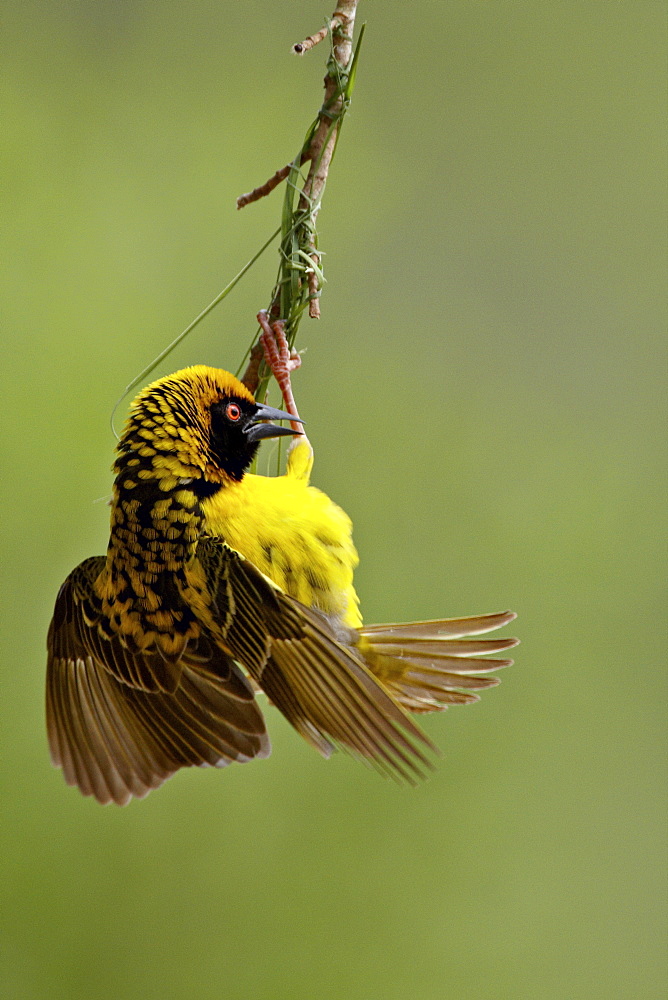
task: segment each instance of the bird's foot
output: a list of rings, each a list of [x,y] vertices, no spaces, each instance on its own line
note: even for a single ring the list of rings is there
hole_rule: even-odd
[[[285,333],[284,320],[276,320],[270,324],[267,312],[263,310],[258,313],[257,318],[262,330],[260,341],[263,347],[265,360],[280,388],[286,411],[298,420],[299,416],[291,385],[291,372],[299,368],[301,364],[301,356],[295,351],[290,349]],[[293,429],[301,431],[301,425],[293,422]]]

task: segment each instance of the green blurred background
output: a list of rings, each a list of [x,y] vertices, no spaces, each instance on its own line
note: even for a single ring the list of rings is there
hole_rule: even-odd
[[[106,546],[112,448],[108,415],[123,386],[216,294],[278,224],[281,194],[237,214],[233,200],[292,158],[320,101],[325,51],[294,59],[288,46],[319,26],[330,8],[320,3],[25,0],[4,5],[4,101],[3,482],[6,498],[3,597],[3,997],[25,1000],[171,998],[404,1000],[663,997],[665,890],[663,497],[664,184],[665,5],[661,2],[361,2],[368,28],[353,105],[334,164],[319,225],[327,275],[322,322],[302,325],[299,346],[309,348],[296,390],[317,454],[315,479],[353,516],[362,561],[357,580],[367,621],[516,610],[523,644],[501,687],[474,707],[427,719],[427,730],[445,752],[437,773],[418,790],[399,790],[347,758],[321,761],[271,708],[268,712],[275,753],[268,761],[227,771],[185,771],[143,802],[105,810],[67,787],[48,762],[43,723],[44,641],[57,588],[74,564]],[[160,371],[200,362],[235,368],[254,331],[253,314],[267,302],[277,264],[273,249]]]

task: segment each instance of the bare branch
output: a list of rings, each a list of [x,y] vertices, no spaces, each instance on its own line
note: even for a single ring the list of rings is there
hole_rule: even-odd
[[[325,186],[342,121],[348,108],[353,88],[357,55],[353,56],[352,38],[358,0],[341,0],[327,26],[293,47],[295,52],[307,52],[330,34],[332,46],[324,82],[324,100],[295,160],[279,170],[265,183],[237,199],[237,207],[241,208],[264,197],[286,179],[282,218],[279,272],[267,312],[267,322],[273,327],[278,322],[288,345],[293,349],[299,324],[306,311],[313,318],[320,318],[319,298],[324,280],[317,243],[316,224]],[[258,398],[263,398],[273,369],[263,357],[262,349],[255,345],[242,380]],[[301,193],[297,187],[301,166],[311,163]]]
[[[258,340],[251,349],[249,360],[245,371],[240,380],[249,390],[251,393],[255,394],[260,381],[260,367],[264,359],[264,352],[262,344]]]
[[[309,228],[314,232],[318,213],[337,139],[341,112],[343,105],[343,94],[335,97],[338,88],[335,76],[329,72],[325,79],[325,98],[318,126],[312,138],[309,151],[311,164],[299,204],[299,210],[309,212]],[[341,0],[331,23],[336,19],[337,25],[332,32],[335,61],[341,71],[346,71],[351,60],[353,30],[358,0]],[[313,283],[309,274],[309,288],[311,292],[311,300],[309,304],[309,317],[320,318],[318,299],[319,290],[317,280],[313,291]],[[317,268],[320,262],[320,257],[312,240],[307,248]]]
[[[292,163],[290,163],[276,171],[276,173],[263,184],[255,188],[250,192],[239,196],[236,201],[237,209],[241,209],[251,203],[257,201],[271,193],[289,174],[292,167]],[[300,159],[300,165],[302,165],[309,159],[309,153],[305,150]]]
[[[339,27],[341,23],[338,13],[335,13],[328,25],[324,27],[317,32],[300,42],[294,44],[291,51],[295,54],[303,55],[318,44],[327,37],[328,31]]]

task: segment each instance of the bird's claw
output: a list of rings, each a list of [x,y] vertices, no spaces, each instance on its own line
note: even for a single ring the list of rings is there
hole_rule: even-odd
[[[285,332],[283,320],[277,320],[270,324],[267,318],[267,313],[263,311],[257,316],[263,331],[260,338],[264,349],[266,362],[277,380],[278,381],[301,366],[301,355],[295,350],[290,348]]]
[[[299,416],[292,390],[290,377],[291,373],[300,367],[302,359],[298,352],[291,350],[286,337],[283,320],[276,320],[270,324],[267,312],[263,310],[258,313],[257,318],[262,330],[260,341],[263,347],[265,360],[280,388],[283,398],[286,411],[298,420]],[[298,425],[293,424],[294,429],[301,430]]]

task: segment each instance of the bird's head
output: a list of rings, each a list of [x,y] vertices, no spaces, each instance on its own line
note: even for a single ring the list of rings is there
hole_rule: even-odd
[[[115,471],[129,471],[133,466],[139,479],[161,479],[161,488],[168,489],[185,480],[192,480],[194,488],[203,495],[231,482],[240,481],[251,463],[262,439],[300,433],[288,427],[279,426],[265,421],[294,419],[288,413],[256,402],[249,390],[233,375],[223,370],[200,365],[183,369],[148,386],[133,400],[129,418],[119,443]]]

